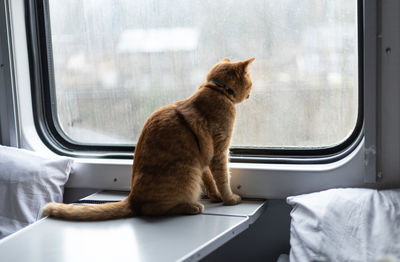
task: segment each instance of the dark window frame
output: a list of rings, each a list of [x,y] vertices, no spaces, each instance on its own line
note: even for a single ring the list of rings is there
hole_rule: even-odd
[[[55,102],[55,84],[53,70],[52,46],[50,25],[49,21],[48,0],[25,1],[28,50],[34,120],[36,129],[41,139],[50,149],[59,154],[75,157],[120,158],[131,159],[134,151],[135,146],[115,145],[82,144],[74,142],[65,135],[58,123]],[[363,55],[364,51],[364,5],[362,0],[357,0],[358,60],[358,110],[357,121],[352,133],[346,140],[336,146],[328,147],[295,149],[291,148],[273,148],[241,147],[235,146],[230,148],[230,162],[259,163],[301,163],[311,164],[333,162],[346,156],[359,144],[363,136],[363,130],[364,94],[363,90],[364,82],[364,59]]]

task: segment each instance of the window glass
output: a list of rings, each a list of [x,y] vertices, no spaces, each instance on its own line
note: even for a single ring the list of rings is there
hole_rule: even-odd
[[[347,0],[179,0],[147,0],[143,1],[121,0],[49,0],[49,9],[57,119],[62,130],[69,139],[77,143],[102,144],[135,144],[145,120],[155,109],[190,96],[204,80],[208,69],[215,63],[225,57],[235,60],[257,57],[250,70],[253,81],[253,91],[250,99],[237,106],[237,115],[232,146],[279,148],[315,148],[335,146],[347,139],[356,125],[358,110],[358,69],[357,2]]]

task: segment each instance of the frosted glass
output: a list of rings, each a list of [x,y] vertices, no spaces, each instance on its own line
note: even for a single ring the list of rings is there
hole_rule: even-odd
[[[253,81],[253,91],[249,100],[238,106],[232,146],[298,148],[330,147],[341,143],[351,134],[356,124],[358,112],[358,78],[357,1],[337,0],[154,0],[139,1],[124,0],[49,0],[49,6],[58,121],[64,133],[72,140],[79,143],[102,144],[135,144],[145,120],[157,108],[185,98],[192,94],[205,79],[206,73],[213,64],[227,56],[231,61],[257,57],[250,70]]]

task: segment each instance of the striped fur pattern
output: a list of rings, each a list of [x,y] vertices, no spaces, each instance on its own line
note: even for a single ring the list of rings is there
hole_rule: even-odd
[[[186,99],[163,107],[151,114],[145,123],[135,148],[131,190],[128,198],[120,202],[86,206],[55,203],[49,203],[42,209],[42,215],[56,217],[71,220],[82,220],[86,221],[112,219],[139,215],[154,216],[188,214],[197,214],[202,212],[204,208],[199,201],[200,193],[204,190],[212,201],[221,201],[226,205],[235,205],[241,201],[240,196],[232,193],[230,185],[230,177],[228,169],[228,152],[236,114],[235,105],[249,98],[252,84],[248,71],[248,66],[255,60],[251,59],[232,63],[229,59],[224,59],[212,67],[204,82],[193,95]]]
[[[48,203],[42,210],[42,216],[51,216],[60,218],[64,218],[70,220],[86,221],[97,220],[102,220],[120,218],[133,216],[134,214],[133,210],[130,207],[128,199],[119,202],[111,203],[107,203],[96,205],[78,205],[58,203]]]

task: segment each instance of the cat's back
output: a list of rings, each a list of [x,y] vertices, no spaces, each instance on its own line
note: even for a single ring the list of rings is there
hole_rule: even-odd
[[[170,162],[171,161],[175,161],[183,156],[196,154],[198,151],[198,143],[196,135],[194,134],[185,118],[179,111],[176,104],[173,104],[162,107],[151,114],[145,123],[135,149],[135,161],[138,165],[142,161],[149,165],[153,160]]]
[[[179,129],[179,118],[178,118],[176,105],[172,104],[170,105],[166,105],[155,111],[149,116],[144,125],[138,142],[136,146],[138,150],[145,143],[147,147],[154,143],[159,143],[174,135]]]
[[[148,118],[145,123],[142,132],[146,132],[159,131],[163,130],[167,131],[176,124],[177,120],[176,113],[176,105],[172,104],[170,104],[162,107],[153,112]]]

